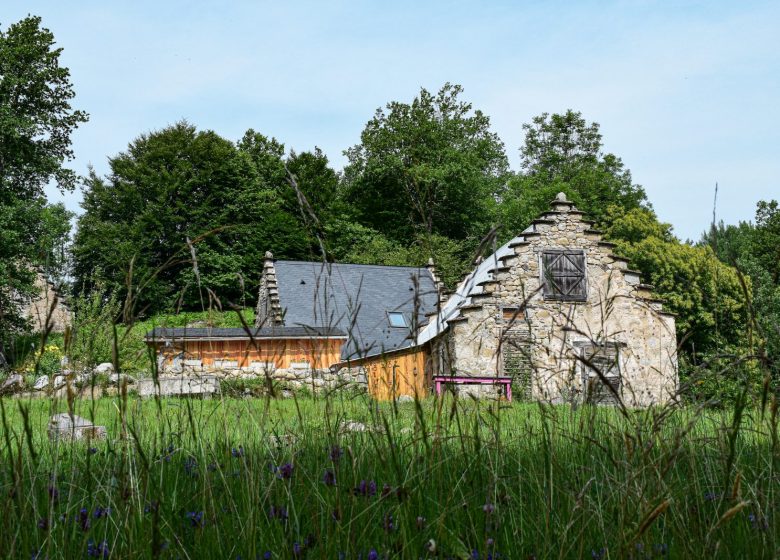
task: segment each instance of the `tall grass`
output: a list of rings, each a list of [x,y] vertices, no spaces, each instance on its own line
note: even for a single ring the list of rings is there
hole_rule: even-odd
[[[68,409],[67,402],[2,400],[0,493],[6,498],[0,542],[4,557],[71,558],[90,556],[125,558],[649,558],[657,557],[774,558],[778,551],[777,410],[743,410],[735,425],[735,413],[678,409],[674,412],[636,411],[625,417],[612,408],[483,403],[447,398],[414,403],[379,405],[366,399],[244,400],[227,399],[143,401],[128,396],[73,403],[74,412],[109,427],[108,441],[80,444],[50,443],[45,436],[49,414]],[[346,431],[347,421],[362,423]]]

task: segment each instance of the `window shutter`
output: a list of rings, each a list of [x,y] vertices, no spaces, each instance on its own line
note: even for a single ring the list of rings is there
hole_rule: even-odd
[[[582,349],[584,359],[586,363],[582,363],[582,375],[586,401],[593,404],[616,405],[617,401],[616,394],[621,395],[621,377],[618,358],[618,347],[612,343],[607,343],[603,345],[589,344]],[[599,376],[599,371],[604,378]],[[607,383],[612,389],[608,388]]]
[[[542,256],[543,273],[543,291],[545,299],[572,301],[585,301],[587,297],[586,270],[584,253],[580,251],[550,250],[544,252]]]

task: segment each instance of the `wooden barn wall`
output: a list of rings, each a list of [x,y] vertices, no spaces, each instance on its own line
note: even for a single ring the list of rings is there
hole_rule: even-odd
[[[371,396],[378,400],[392,400],[403,395],[422,398],[428,395],[430,384],[430,353],[427,346],[403,352],[396,352],[362,360],[357,363],[349,364],[353,367],[361,366],[365,368],[368,384],[368,389]]]
[[[164,352],[170,357],[183,350],[185,359],[200,359],[205,367],[213,366],[216,361],[236,361],[238,367],[250,367],[253,362],[272,363],[278,369],[287,369],[294,363],[306,362],[314,369],[325,369],[340,361],[341,339],[293,339],[285,340],[275,339],[273,340],[258,340],[254,343],[248,340],[200,341],[180,341],[175,348]]]

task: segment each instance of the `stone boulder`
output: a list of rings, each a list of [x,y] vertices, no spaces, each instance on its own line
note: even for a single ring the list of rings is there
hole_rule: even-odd
[[[15,373],[8,376],[0,385],[0,394],[12,393],[19,390],[23,388],[24,384],[24,378],[19,374]]]
[[[95,425],[88,420],[75,415],[72,416],[68,413],[54,414],[50,420],[48,428],[48,435],[50,440],[54,441],[58,440],[65,441],[86,441],[96,439],[105,439],[107,436],[107,432],[104,426]]]
[[[56,375],[53,377],[52,384],[52,388],[55,390],[59,389],[65,386],[67,382],[66,377],[65,375]]]
[[[220,389],[220,382],[218,377],[214,375],[202,375],[198,376],[158,376],[158,385],[153,378],[147,378],[138,380],[136,388],[140,397],[148,397],[156,395],[163,396],[201,396],[207,398],[214,394],[219,393]]]
[[[36,379],[33,385],[33,389],[37,391],[41,391],[48,387],[50,379],[48,375],[42,375]]]
[[[106,374],[111,374],[115,372],[114,367],[112,363],[107,362],[97,365],[93,370],[94,375]]]
[[[129,384],[134,384],[137,380],[133,377],[129,375],[121,373],[111,373],[108,377],[108,381],[110,385]]]

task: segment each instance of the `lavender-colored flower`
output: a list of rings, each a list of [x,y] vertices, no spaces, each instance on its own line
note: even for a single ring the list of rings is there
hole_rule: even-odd
[[[763,516],[757,515],[755,513],[751,513],[747,516],[751,526],[754,530],[766,531],[769,526],[767,519]]]
[[[231,455],[235,458],[243,457],[244,455],[244,450],[243,448],[240,444],[238,448],[232,448],[231,451]]]
[[[704,496],[705,501],[712,501],[716,500],[720,497],[720,493],[710,492],[706,492],[705,491]]]
[[[272,505],[269,509],[269,513],[268,514],[270,519],[277,519],[283,522],[288,519],[288,513],[287,509],[283,506],[276,506]]]
[[[89,531],[91,524],[89,517],[89,511],[85,508],[81,508],[78,515],[77,521],[80,527],[84,531]]]
[[[297,557],[301,555],[303,551],[303,549],[300,543],[294,541],[293,546],[293,555]]]
[[[353,489],[353,494],[357,496],[364,496],[364,497],[376,495],[377,488],[376,484],[373,480],[371,481],[361,480],[358,486]]]
[[[395,528],[393,517],[392,515],[388,513],[384,516],[383,521],[383,527],[385,531],[389,533],[393,531]]]
[[[335,463],[338,462],[343,455],[343,450],[339,446],[335,445],[330,448],[329,456],[330,460]]]
[[[191,526],[195,528],[200,528],[203,526],[203,522],[204,512],[202,511],[197,512],[191,511],[192,512],[187,512],[186,517],[190,522]]]
[[[480,559],[480,555],[478,551],[479,550],[474,549],[471,552],[471,556],[469,557],[473,560],[478,560]]]
[[[48,491],[49,499],[53,502],[57,502],[59,498],[59,493],[58,489],[54,486],[50,486],[48,487]]]
[[[286,480],[291,478],[294,470],[294,464],[288,463],[275,468],[277,475],[280,479],[284,479]]]
[[[604,558],[606,554],[606,548],[602,547],[598,552],[594,549],[591,550],[591,558],[594,560],[600,560]]]
[[[426,518],[422,516],[417,516],[416,521],[416,526],[418,530],[421,530],[425,528],[426,524]]]
[[[49,523],[48,519],[44,518],[40,518],[37,523],[37,527],[42,530],[47,530],[49,527]]]
[[[376,550],[375,549],[371,549],[368,554],[367,559],[368,560],[378,560],[379,556]]]
[[[492,504],[488,502],[483,507],[483,512],[487,515],[488,515],[492,514],[495,510],[495,506]]]
[[[40,549],[31,553],[31,560],[48,560],[48,556],[43,556],[43,551],[44,550]]]
[[[487,547],[491,547],[494,546],[494,539],[492,538],[488,538],[486,542]]]
[[[87,545],[87,554],[89,557],[104,558],[108,558],[110,553],[108,544],[105,540],[97,544],[90,538]]]
[[[272,554],[270,550],[269,551],[265,551],[263,555],[263,560],[269,560],[272,558]]]
[[[198,463],[194,458],[190,457],[184,461],[184,468],[186,473],[192,476],[197,476]]]
[[[97,453],[98,451],[98,449],[94,447],[90,447],[89,449],[88,447],[88,453],[91,455],[93,455]]]
[[[333,470],[328,469],[324,472],[323,479],[323,483],[327,486],[336,486],[336,476]]]
[[[111,513],[111,508],[106,508],[98,507],[93,511],[93,516],[95,519],[99,519],[103,517],[108,517]]]

